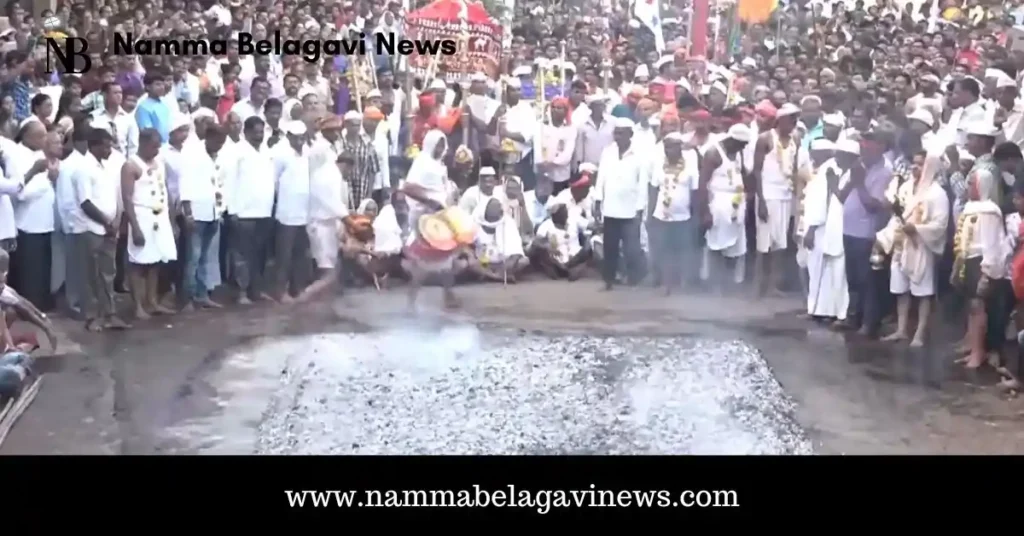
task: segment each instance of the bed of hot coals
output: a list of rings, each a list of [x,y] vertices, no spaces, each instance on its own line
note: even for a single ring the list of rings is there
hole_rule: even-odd
[[[258,426],[254,452],[265,454],[810,454],[811,444],[791,416],[793,406],[755,348],[741,342],[686,338],[612,337],[484,332],[467,326],[351,334],[328,334],[273,341],[250,351],[249,362],[260,362],[260,353],[282,359],[279,384],[272,389]]]

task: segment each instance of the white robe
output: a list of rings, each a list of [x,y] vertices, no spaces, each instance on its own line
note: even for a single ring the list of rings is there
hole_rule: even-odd
[[[949,202],[945,192],[939,184],[932,182],[925,191],[914,193],[915,183],[909,180],[900,186],[897,195],[903,208],[902,220],[893,215],[885,228],[877,233],[876,240],[886,254],[892,253],[896,237],[896,231],[906,221],[914,224],[917,232],[915,237],[904,237],[899,253],[892,255],[891,264],[890,291],[895,294],[902,294],[908,291],[915,296],[923,297],[935,295],[935,272],[936,260],[944,251],[949,214]]]
[[[845,259],[843,245],[843,204],[834,193],[829,191],[826,176],[827,170],[832,169],[837,174],[841,173],[834,160],[830,160],[821,166],[817,174],[805,187],[805,202],[804,223],[807,229],[814,227],[814,247],[807,251],[808,287],[807,308],[810,315],[824,317],[833,317],[841,320],[845,319],[849,305],[849,297],[845,269]],[[840,180],[841,185],[848,179],[848,174],[844,174]]]

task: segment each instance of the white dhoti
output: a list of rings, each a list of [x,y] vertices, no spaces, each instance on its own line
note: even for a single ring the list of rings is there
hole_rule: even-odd
[[[756,220],[756,248],[759,253],[764,253],[787,250],[788,245],[788,237],[789,227],[792,216],[792,200],[765,200],[768,216],[767,221],[762,221],[759,216]]]
[[[920,272],[914,280],[903,268],[898,259],[893,260],[890,272],[890,292],[897,295],[909,292],[915,297],[929,297],[935,295],[935,255],[929,251],[925,251],[918,257],[917,262],[921,262]]]
[[[150,207],[136,206],[135,210],[137,222],[146,242],[141,246],[136,245],[130,233],[127,242],[127,251],[129,263],[140,265],[149,265],[158,263],[171,262],[177,260],[177,248],[174,233],[167,211],[163,211],[159,214],[154,214]]]
[[[712,226],[705,234],[706,245],[704,251],[700,275],[702,280],[710,279],[710,257],[712,253],[728,258],[736,259],[734,267],[734,282],[742,284],[745,274],[745,255],[747,251],[745,219],[745,197],[739,201],[738,207],[734,205],[735,194],[720,192],[710,192],[711,198],[709,204],[709,208],[712,218]]]
[[[314,220],[307,225],[307,232],[309,239],[311,255],[315,262],[318,269],[333,269],[336,264],[339,248],[339,220],[331,219],[329,220]]]
[[[823,317],[833,317],[843,321],[846,317],[850,301],[845,270],[845,255],[833,256],[824,254],[818,249],[807,250],[807,265],[809,278],[808,287],[807,309],[809,315]]]

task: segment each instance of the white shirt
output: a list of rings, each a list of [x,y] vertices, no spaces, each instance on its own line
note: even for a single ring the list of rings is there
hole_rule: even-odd
[[[387,125],[378,125],[372,138],[367,140],[373,147],[376,153],[378,161],[378,171],[374,179],[373,189],[377,190],[391,187],[390,176],[389,158],[390,148],[390,140],[387,130],[381,127]]]
[[[108,221],[112,220],[117,216],[120,196],[120,168],[114,173],[91,153],[85,154],[81,164],[75,171],[72,177],[75,195],[75,209],[73,215],[73,233],[91,232],[100,235],[105,235],[106,231],[103,225],[89,218],[81,207],[82,203],[88,200],[97,208]]]
[[[236,153],[238,160],[234,168],[234,176],[226,181],[225,190],[228,201],[228,212],[240,218],[267,218],[272,217],[276,185],[273,156],[270,149],[264,148],[258,150],[247,142],[238,142]]]
[[[513,132],[523,136],[525,143],[515,142],[517,148],[523,157],[529,154],[533,147],[533,139],[537,129],[536,115],[531,105],[525,101],[521,100],[516,104],[506,109],[505,117],[505,123],[504,127],[507,132]]]
[[[187,173],[181,177],[180,190],[180,201],[190,203],[192,216],[195,221],[206,222],[213,222],[218,220],[224,211],[225,204],[223,196],[225,171],[215,158],[210,156],[204,148],[187,151],[184,156],[188,157]],[[217,195],[221,195],[221,203],[217,202]]]
[[[536,169],[540,171],[540,164],[545,161],[553,162],[556,166],[548,172],[552,181],[561,183],[570,180],[570,165],[575,149],[575,145],[577,136],[575,127],[568,125],[558,127],[551,125],[540,125],[540,136],[534,139],[535,147],[534,160]]]
[[[264,120],[263,106],[262,105],[258,111],[249,98],[246,98],[237,102],[231,107],[230,111],[237,114],[243,123],[250,117],[257,116]]]
[[[0,177],[0,240],[15,238],[17,234],[14,212],[11,197],[18,194],[22,187],[21,177],[16,177],[11,171],[11,161],[9,157],[20,146],[9,139],[0,137],[0,154],[4,154],[4,160],[7,167],[7,177]]]
[[[176,208],[180,200],[180,192],[182,177],[187,174],[186,165],[188,161],[188,156],[183,152],[188,145],[183,145],[183,150],[179,150],[169,145],[165,145],[162,149],[160,155],[166,169],[165,178],[168,190],[170,206]]]
[[[136,154],[139,141],[139,129],[134,114],[130,114],[119,107],[116,113],[112,118],[105,109],[100,109],[93,111],[91,115],[92,119],[91,123],[97,126],[104,127],[108,124],[113,124],[113,129],[107,129],[116,135],[115,141],[119,150],[124,154],[129,157]],[[177,110],[176,104],[172,110]]]
[[[274,164],[277,201],[275,217],[278,222],[287,225],[294,226],[305,225],[309,223],[310,188],[309,161],[306,155],[297,153],[287,141],[283,141],[279,146],[275,146]]]
[[[555,197],[549,196],[545,203],[541,203],[536,196],[535,190],[531,190],[524,193],[525,208],[535,229],[549,217],[549,210]]]
[[[585,229],[581,219],[568,217],[565,229],[559,229],[551,219],[544,221],[537,230],[536,238],[547,241],[550,250],[558,261],[567,263],[582,250],[580,235]]]
[[[73,174],[84,160],[84,155],[77,150],[73,150],[69,156],[62,161],[58,177],[55,186],[55,202],[62,230],[66,234],[71,234],[73,230],[72,220],[75,203],[75,194],[72,179]]]
[[[330,220],[343,217],[349,213],[348,201],[349,197],[348,185],[342,176],[341,172],[336,163],[331,163],[320,167],[310,178],[309,193],[310,198],[309,207],[309,219],[315,221]]]
[[[663,145],[659,144],[655,156],[651,181],[651,186],[658,189],[656,203],[652,214],[653,218],[666,222],[687,221],[691,218],[691,191],[697,190],[699,181],[698,156],[695,149],[684,149],[682,156],[683,170],[674,176],[666,176],[665,169],[666,160]]]
[[[633,143],[620,157],[618,144],[612,144],[603,151],[598,168],[598,184],[594,191],[594,200],[601,203],[601,213],[604,218],[631,219],[646,208],[647,186],[649,181],[647,172],[650,168],[650,162],[644,162],[642,157],[635,151]]]
[[[52,233],[55,228],[55,192],[53,184],[46,171],[33,176],[18,195],[14,207],[16,225],[18,230],[28,233]]]

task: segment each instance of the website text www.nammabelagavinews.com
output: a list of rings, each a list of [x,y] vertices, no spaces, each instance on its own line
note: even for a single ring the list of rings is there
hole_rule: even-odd
[[[733,490],[686,490],[679,492],[664,490],[616,490],[598,489],[594,484],[583,490],[537,490],[517,489],[513,484],[504,488],[488,489],[475,485],[470,488],[455,490],[284,490],[289,507],[386,508],[425,507],[478,507],[531,508],[541,515],[558,508],[590,508],[613,507],[670,508],[675,507],[698,508],[739,507],[738,493]]]

